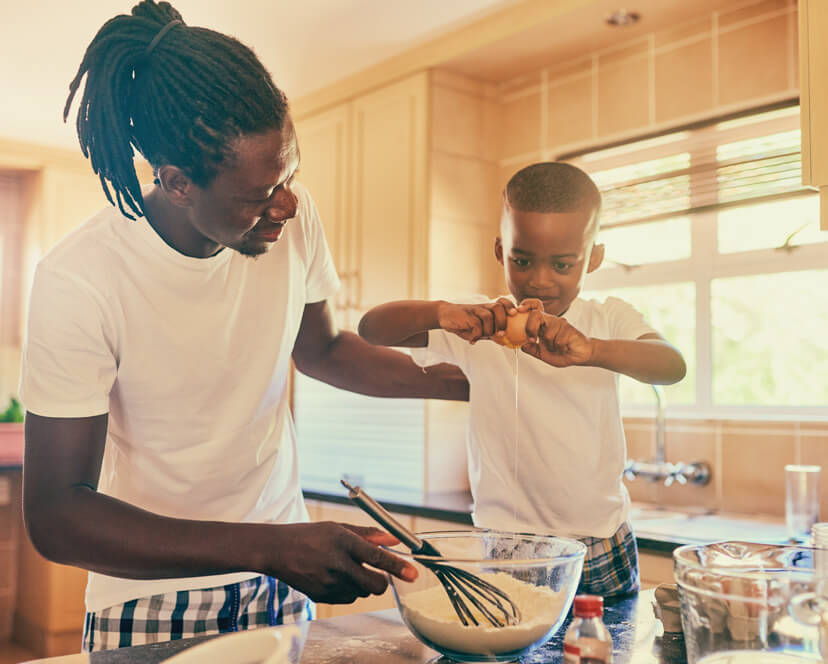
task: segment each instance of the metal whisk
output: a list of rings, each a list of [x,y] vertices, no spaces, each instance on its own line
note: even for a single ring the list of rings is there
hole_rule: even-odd
[[[467,626],[480,624],[469,603],[493,626],[500,627],[519,624],[522,615],[518,608],[506,593],[480,577],[464,570],[439,561],[419,557],[437,558],[442,557],[439,551],[430,543],[422,540],[400,523],[378,503],[359,487],[354,487],[343,479],[341,483],[349,492],[349,498],[410,549],[418,561],[435,575],[445,590],[456,613],[463,625]]]

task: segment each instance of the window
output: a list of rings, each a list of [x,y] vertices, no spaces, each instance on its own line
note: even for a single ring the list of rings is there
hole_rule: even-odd
[[[773,416],[828,417],[828,340],[828,232],[818,231],[819,195],[801,186],[799,108],[791,106],[569,158],[592,175],[605,196],[600,239],[606,246],[606,258],[601,268],[587,278],[584,296],[602,298],[612,294],[631,302],[683,353],[689,366],[686,380],[665,389],[666,402],[673,412],[686,415],[756,417]],[[654,404],[650,389],[622,376],[621,399],[626,413],[651,412]]]

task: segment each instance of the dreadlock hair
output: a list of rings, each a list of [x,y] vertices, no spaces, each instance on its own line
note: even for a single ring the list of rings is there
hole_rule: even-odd
[[[512,208],[523,212],[562,213],[580,210],[594,211],[589,231],[598,231],[598,215],[601,205],[601,194],[592,179],[582,170],[566,162],[539,162],[526,167],[514,174],[506,186],[505,199]]]
[[[205,28],[185,26],[179,12],[168,3],[143,0],[127,15],[118,15],[106,22],[89,44],[69,92],[64,111],[64,122],[85,74],[86,82],[77,115],[78,137],[84,156],[90,159],[93,170],[98,175],[108,200],[130,219],[135,219],[124,207],[139,215],[144,215],[144,203],[133,160],[135,148],[155,170],[166,163],[180,167],[199,187],[207,186],[222,165],[232,160],[232,140],[244,135],[282,128],[288,111],[286,96],[275,86],[270,75],[252,51],[232,37]],[[153,43],[161,28],[169,30]],[[171,21],[182,22],[169,27]]]

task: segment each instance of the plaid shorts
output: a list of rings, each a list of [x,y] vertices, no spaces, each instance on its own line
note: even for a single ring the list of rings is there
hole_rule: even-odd
[[[599,595],[609,597],[629,594],[638,592],[640,588],[637,544],[629,523],[625,521],[615,534],[608,538],[583,537],[579,539],[587,548],[582,578],[577,592]]]
[[[279,625],[313,619],[314,605],[302,594],[277,579],[265,576],[259,576],[239,583],[209,588],[174,592],[133,600],[86,615],[82,646],[84,652],[112,649],[198,636],[232,632],[258,627]]]

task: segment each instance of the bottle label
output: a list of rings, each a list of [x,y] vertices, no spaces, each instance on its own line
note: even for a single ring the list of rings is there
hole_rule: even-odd
[[[564,643],[564,664],[610,664],[612,660],[612,648],[609,642],[591,638],[579,638],[576,643]]]
[[[564,654],[563,658],[564,664],[580,664],[580,649],[573,645],[568,643],[564,643]]]

